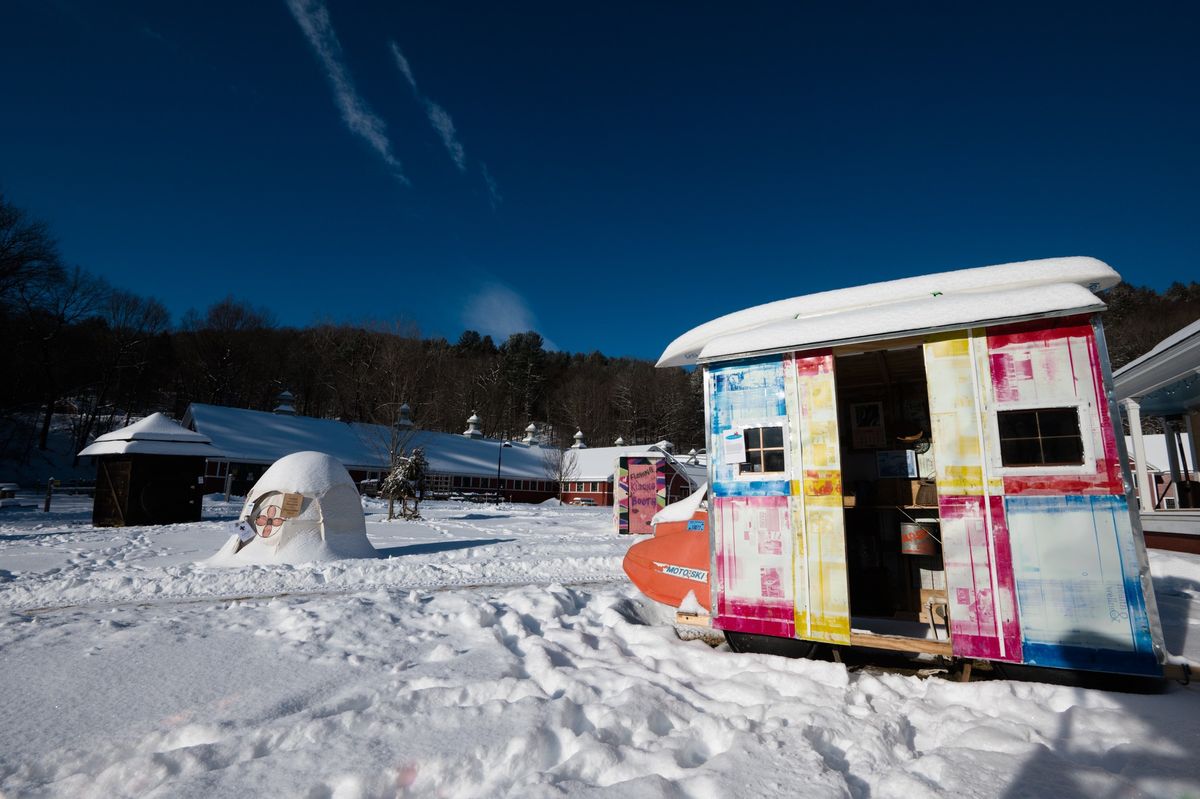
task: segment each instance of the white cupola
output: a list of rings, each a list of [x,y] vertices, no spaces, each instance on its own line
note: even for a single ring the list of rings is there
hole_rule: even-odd
[[[399,407],[399,414],[395,424],[396,428],[402,430],[409,430],[413,428],[413,422],[411,418],[411,407],[405,402]]]
[[[479,416],[473,411],[471,416],[467,419],[468,428],[461,434],[465,437],[473,439],[479,439],[483,438],[483,434],[480,428],[481,420]]]
[[[276,399],[278,404],[272,412],[276,414],[293,416],[297,414],[294,406],[295,396],[289,391],[285,389],[278,394]]]
[[[587,447],[587,446],[584,440],[584,435],[580,429],[573,435],[574,443],[570,448],[577,449],[582,449]]]

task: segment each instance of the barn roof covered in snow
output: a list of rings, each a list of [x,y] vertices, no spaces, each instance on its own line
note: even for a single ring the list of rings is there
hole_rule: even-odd
[[[385,426],[193,403],[185,415],[184,422],[210,437],[232,462],[268,464],[294,452],[315,451],[330,454],[348,468],[362,470],[386,470],[393,441],[393,433]],[[422,430],[405,430],[397,433],[393,442],[406,452],[423,446],[430,471],[436,473],[488,477],[496,477],[499,441],[492,439],[471,439],[457,434]],[[502,477],[524,479],[548,479],[542,449],[512,441],[504,450],[501,461]]]
[[[188,429],[161,413],[155,413],[139,421],[97,437],[95,441],[79,453],[80,457],[119,454],[141,454],[192,457],[221,458],[223,454],[219,449],[213,446],[209,437]]]
[[[726,315],[683,334],[668,346],[658,361],[658,366],[677,366],[752,354],[906,336],[924,332],[1097,310],[1104,304],[1092,293],[1115,285],[1121,278],[1111,267],[1092,257],[1074,257],[1037,260],[939,273],[817,293],[774,302]]]

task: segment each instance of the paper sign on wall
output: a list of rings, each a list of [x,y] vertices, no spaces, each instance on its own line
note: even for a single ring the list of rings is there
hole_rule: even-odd
[[[723,435],[723,444],[724,464],[729,465],[741,464],[746,461],[746,454],[744,437],[741,431],[731,431]]]

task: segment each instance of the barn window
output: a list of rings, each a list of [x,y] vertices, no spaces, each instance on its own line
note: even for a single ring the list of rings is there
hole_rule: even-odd
[[[765,473],[785,471],[785,464],[783,438],[783,427],[748,428],[743,431],[746,455],[746,460],[740,466],[740,473]]]
[[[1084,464],[1084,450],[1080,427],[1078,410],[1074,408],[1048,408],[1042,409],[999,411],[997,415],[1002,463],[1005,467],[1079,465]]]

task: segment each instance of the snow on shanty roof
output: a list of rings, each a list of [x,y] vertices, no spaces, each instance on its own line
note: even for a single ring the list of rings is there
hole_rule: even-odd
[[[294,452],[315,451],[328,453],[348,468],[363,470],[387,470],[392,441],[406,452],[422,446],[432,473],[492,477],[496,476],[500,442],[493,439],[469,439],[457,434],[419,430],[401,430],[394,436],[387,426],[280,414],[229,407],[192,403],[184,420],[212,438],[231,462],[268,464]],[[516,442],[506,442],[501,463],[503,477],[525,479],[548,479],[541,449]]]
[[[656,458],[668,457],[659,449],[652,449],[650,445],[631,445],[577,449],[570,450],[576,454],[577,472],[572,478],[582,481],[606,480],[614,474],[618,457],[624,456]],[[685,457],[674,456],[674,463],[694,482],[698,485],[706,480],[706,467],[702,464],[688,464]]]
[[[80,457],[116,454],[141,454],[215,458],[223,458],[223,452],[213,446],[209,437],[188,429],[161,413],[154,413],[146,418],[120,429],[98,436],[94,442],[79,453]]]
[[[1103,308],[1103,303],[1091,293],[1115,285],[1121,278],[1109,265],[1088,256],[1036,260],[946,272],[817,293],[769,303],[720,317],[680,336],[665,349],[657,365],[676,366],[778,349],[808,347],[875,338],[891,338],[932,330]]]

